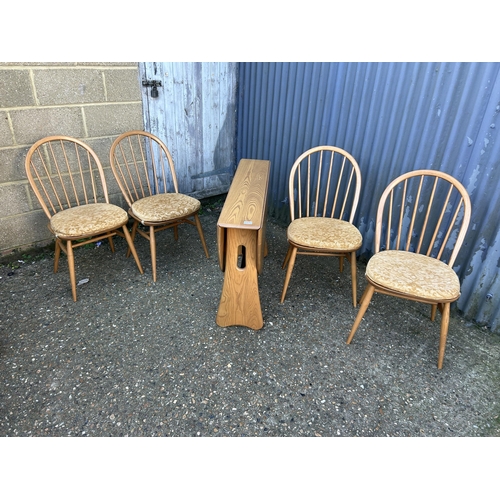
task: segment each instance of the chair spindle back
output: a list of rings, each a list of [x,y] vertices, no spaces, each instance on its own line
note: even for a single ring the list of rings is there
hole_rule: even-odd
[[[463,242],[471,218],[471,206],[469,196],[464,187],[450,175],[438,171],[428,170],[417,170],[402,175],[389,184],[382,195],[378,206],[375,237],[375,253],[385,249],[404,250],[427,255],[443,261],[452,266]]]
[[[102,166],[96,154],[88,145],[74,138],[63,136],[49,136],[38,141],[29,149],[25,162],[25,166],[28,179],[39,202],[46,215],[49,219],[56,213],[65,209],[85,204],[103,202],[109,203],[106,183]]]
[[[328,217],[346,220],[352,224],[359,200],[361,185],[361,175],[359,167],[355,159],[347,152],[337,147],[331,146],[318,146],[303,153],[294,163],[291,170],[289,180],[289,195],[291,220],[302,217]]]
[[[139,199],[159,193],[178,192],[178,184],[173,159],[168,149],[163,142],[150,133],[141,131],[131,131],[122,135],[120,140],[114,143],[110,152],[110,163],[119,184],[129,206]]]

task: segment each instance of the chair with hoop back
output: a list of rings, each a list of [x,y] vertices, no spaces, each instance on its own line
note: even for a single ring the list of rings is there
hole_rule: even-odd
[[[174,228],[174,238],[178,240],[178,225],[187,224],[196,226],[206,257],[209,255],[198,213],[201,207],[200,201],[190,196],[180,193],[173,159],[167,147],[159,138],[148,132],[134,130],[122,134],[113,141],[110,153],[110,161],[112,170],[129,208],[129,213],[133,220],[132,241],[138,233],[150,242],[153,282],[157,280],[156,263],[156,233],[169,228]]]
[[[357,161],[347,152],[340,148],[332,146],[318,146],[308,150],[298,157],[293,165],[289,175],[289,198],[291,222],[287,228],[288,250],[283,263],[283,269],[287,268],[286,275],[280,302],[284,302],[290,279],[297,255],[330,256],[339,257],[339,268],[342,273],[345,258],[350,262],[352,285],[352,300],[355,308],[357,283],[356,272],[356,251],[361,247],[362,237],[358,229],[352,224],[359,200],[361,185],[361,174]]]
[[[48,227],[55,237],[55,251],[54,272],[58,271],[59,258],[61,250],[67,255],[73,300],[77,301],[74,249],[87,244],[107,239],[112,251],[115,251],[112,237],[116,234],[125,238],[141,274],[143,270],[127,227],[128,219],[127,212],[120,207],[109,203],[106,181],[101,163],[96,154],[90,147],[78,139],[59,135],[44,138],[38,141],[29,149],[25,161],[25,166],[28,179],[41,207],[49,220]]]
[[[452,267],[464,240],[471,217],[471,205],[469,196],[462,184],[448,174],[431,170],[416,170],[402,175],[391,182],[383,192],[378,205],[375,234],[375,252],[368,262],[366,269],[367,286],[361,298],[359,311],[347,340],[350,344],[375,292],[424,303],[431,304],[431,321],[435,319],[437,308],[442,313],[437,369],[442,368],[449,324],[450,304],[460,297],[460,281]]]

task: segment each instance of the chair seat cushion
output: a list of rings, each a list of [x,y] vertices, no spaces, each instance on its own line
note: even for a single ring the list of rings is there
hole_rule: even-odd
[[[132,211],[135,216],[143,222],[159,222],[173,220],[191,215],[201,207],[200,201],[190,196],[179,193],[166,193],[164,194],[159,194],[143,198],[133,203],[132,207]]]
[[[460,296],[460,285],[458,277],[452,268],[437,259],[416,253],[396,250],[386,250],[373,255],[367,264],[366,275],[371,281],[380,286],[404,294],[425,299],[447,302],[455,300]]]
[[[358,229],[347,221],[332,218],[316,217],[305,217],[293,220],[288,227],[287,232],[287,237],[290,242],[301,246],[325,250],[340,251],[354,251],[360,248],[362,241],[362,236]]]
[[[78,206],[67,209],[57,213],[50,219],[50,228],[56,236],[69,239],[79,237],[97,235],[117,228],[127,223],[128,219],[128,215],[125,210],[115,205],[104,203],[93,203],[91,204]]]

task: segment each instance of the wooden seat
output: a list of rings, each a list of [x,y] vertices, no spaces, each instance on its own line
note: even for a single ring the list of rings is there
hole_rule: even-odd
[[[147,132],[141,131],[130,131],[121,135],[113,142],[110,153],[110,162],[115,177],[126,201],[129,206],[129,214],[133,218],[132,239],[134,240],[137,233],[149,240],[152,264],[153,282],[157,280],[156,265],[156,246],[155,233],[173,227],[175,239],[178,240],[178,225],[187,224],[196,225],[206,257],[209,255],[198,213],[201,207],[200,201],[194,198],[179,192],[177,179],[172,156],[163,142],[157,137]],[[147,231],[140,227],[145,227]]]
[[[450,175],[432,170],[417,170],[402,175],[389,184],[382,195],[378,206],[375,235],[375,252],[367,264],[366,277],[368,284],[363,294],[358,314],[347,340],[350,344],[375,292],[431,304],[431,320],[434,320],[438,307],[442,314],[438,360],[438,369],[442,368],[449,323],[450,305],[460,297],[460,281],[452,267],[463,242],[471,216],[471,206],[468,194],[463,186]]]
[[[361,184],[361,173],[356,160],[346,151],[334,146],[319,146],[304,152],[293,164],[289,177],[289,198],[291,222],[287,229],[288,249],[282,267],[287,269],[280,303],[284,302],[290,279],[297,255],[333,256],[339,258],[339,266],[342,273],[344,259],[348,259],[351,267],[352,291],[353,306],[356,306],[356,291],[357,287],[356,270],[356,252],[362,245],[362,236],[358,229],[352,224],[359,199]]]
[[[30,184],[44,212],[49,219],[48,229],[56,236],[54,272],[58,272],[58,265],[61,250],[67,255],[73,300],[77,301],[74,255],[74,248],[107,238],[114,253],[113,236],[119,235],[125,238],[141,273],[143,271],[127,227],[128,217],[127,212],[120,207],[109,203],[106,181],[101,163],[94,151],[86,144],[74,138],[63,136],[51,136],[38,141],[29,149],[25,162],[26,173]]]

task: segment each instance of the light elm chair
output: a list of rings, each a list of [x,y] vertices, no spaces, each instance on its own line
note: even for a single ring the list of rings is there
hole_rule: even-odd
[[[118,235],[126,239],[141,274],[143,270],[127,227],[128,217],[127,212],[120,207],[109,203],[106,181],[101,163],[95,152],[88,145],[77,139],[65,136],[50,136],[37,141],[28,151],[25,161],[27,177],[41,207],[49,220],[48,227],[55,237],[55,251],[54,272],[58,271],[59,258],[61,250],[67,255],[73,300],[77,301],[74,253],[75,248],[105,239],[109,240],[110,248],[114,252],[113,236]]]
[[[449,325],[450,305],[460,297],[460,281],[452,267],[464,240],[471,216],[471,205],[468,193],[458,181],[448,174],[431,170],[417,170],[403,174],[390,183],[381,195],[377,211],[374,254],[368,262],[366,269],[367,286],[361,299],[359,311],[347,340],[350,344],[375,292],[424,303],[431,304],[431,321],[435,319],[437,308],[442,313],[437,369],[442,368]]]
[[[129,207],[129,215],[133,218],[132,237],[134,241],[137,233],[149,240],[152,266],[153,279],[156,283],[156,233],[169,228],[174,228],[174,238],[178,240],[178,225],[189,224],[196,226],[206,257],[209,255],[199,215],[201,202],[193,197],[180,193],[173,159],[167,147],[159,138],[148,132],[135,130],[121,134],[113,143],[110,152],[110,161],[113,173]]]
[[[356,307],[356,291],[357,287],[356,268],[356,251],[361,247],[362,237],[358,229],[352,224],[359,200],[361,185],[361,174],[357,161],[347,152],[340,148],[332,146],[317,146],[306,151],[294,162],[289,175],[289,198],[291,222],[287,229],[288,249],[282,267],[287,269],[280,303],[284,302],[297,255],[328,256],[339,257],[339,269],[343,271],[344,258],[349,261],[351,270],[353,306]]]

